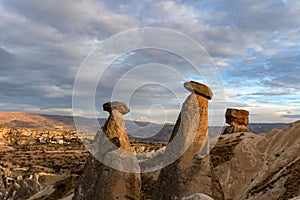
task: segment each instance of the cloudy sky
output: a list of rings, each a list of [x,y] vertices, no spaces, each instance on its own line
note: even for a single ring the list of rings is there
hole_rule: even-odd
[[[19,111],[54,114],[93,116],[93,111],[86,104],[90,104],[87,94],[93,93],[97,115],[101,117],[106,116],[100,108],[103,103],[112,99],[126,102],[131,109],[131,114],[126,118],[159,121],[174,121],[185,98],[189,93],[182,87],[183,81],[196,80],[205,83],[211,87],[215,95],[212,118],[222,121],[224,117],[223,102],[226,106],[250,110],[250,122],[290,122],[300,119],[299,79],[300,73],[300,0],[267,0],[261,1],[245,0],[237,1],[209,0],[163,1],[147,0],[143,1],[105,0],[101,1],[85,0],[44,1],[38,0],[0,0],[0,111]],[[118,39],[123,32],[128,30],[148,27],[157,27],[176,31],[191,38],[205,49],[199,52],[185,45],[182,38],[175,38],[159,31],[147,37],[148,43],[155,41],[156,45],[168,43],[170,48],[177,48],[188,55],[184,57],[166,49],[152,48],[139,48],[128,51],[117,57],[115,51],[123,49],[141,39],[140,35],[126,35],[126,42],[121,43]],[[73,110],[72,105],[73,86],[77,76],[80,80],[80,90],[74,95],[82,105]],[[186,57],[194,57],[199,54],[196,70]],[[109,40],[111,49],[104,51],[101,46]],[[226,96],[222,96],[222,88]]]

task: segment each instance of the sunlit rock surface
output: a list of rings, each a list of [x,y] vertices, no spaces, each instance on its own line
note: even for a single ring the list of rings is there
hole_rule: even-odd
[[[204,193],[213,196],[222,196],[222,194],[214,194],[213,187],[214,183],[211,167],[211,159],[209,154],[202,157],[199,155],[206,141],[208,132],[208,99],[212,97],[212,94],[210,90],[207,86],[193,82],[188,82],[183,85],[190,91],[193,92],[186,100],[183,104],[181,111],[173,131],[170,142],[166,149],[166,157],[178,156],[178,158],[175,162],[161,170],[156,187],[156,189],[153,194],[152,199],[179,199],[198,193]]]
[[[259,200],[270,199],[286,199],[293,198],[300,195],[300,122],[299,121],[281,130],[274,130],[267,134],[258,135],[250,133],[236,133],[228,135],[222,135],[215,147],[211,152],[212,161],[214,174],[219,182],[224,195],[224,199],[255,199]]]

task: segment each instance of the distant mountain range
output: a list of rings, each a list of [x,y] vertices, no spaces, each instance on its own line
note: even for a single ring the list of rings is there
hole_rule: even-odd
[[[33,128],[49,130],[60,129],[75,130],[74,120],[73,116],[50,115],[42,114],[31,113],[17,112],[0,112],[0,126],[13,127],[18,127]],[[134,121],[126,120],[126,124],[128,135],[132,138],[136,138],[141,141],[168,141],[173,129],[174,124],[165,124],[165,125],[146,122]],[[289,125],[288,123],[252,123],[248,125],[250,132],[258,134],[263,133],[267,133],[274,129],[281,129]],[[104,125],[106,119],[102,118],[98,119],[99,124],[94,120],[89,118],[80,117],[76,117],[76,123],[80,125],[80,131],[95,132],[99,129],[99,125]],[[223,127],[210,127],[209,133],[213,135],[213,136],[217,135],[222,131]]]
[[[74,121],[72,116],[49,115],[41,114],[29,113],[19,112],[0,112],[0,126],[15,127],[37,128],[42,129],[54,129],[59,127],[65,129],[74,129]]]

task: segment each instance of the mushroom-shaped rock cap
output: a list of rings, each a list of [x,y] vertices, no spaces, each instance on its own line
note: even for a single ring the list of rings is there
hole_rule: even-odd
[[[124,115],[130,112],[130,110],[125,103],[121,102],[108,102],[104,104],[103,105],[103,110],[108,112],[110,113],[113,111],[111,110],[116,110],[120,112],[120,113]]]
[[[205,85],[194,81],[189,81],[191,82],[186,82],[184,83],[184,87],[189,91],[193,93],[195,93],[204,97],[210,100],[211,99],[212,99],[213,94],[210,88]]]
[[[226,123],[227,123],[233,126],[242,125],[243,125],[247,126],[249,122],[248,115],[249,117],[249,111],[240,109],[228,108],[225,115],[226,119]]]

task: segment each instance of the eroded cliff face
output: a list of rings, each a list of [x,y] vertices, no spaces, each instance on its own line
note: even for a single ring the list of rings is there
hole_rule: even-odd
[[[300,120],[281,130],[274,129],[271,133],[259,135],[247,132],[242,132],[230,134],[222,135],[210,153],[203,158],[193,159],[193,167],[188,169],[183,166],[179,167],[180,159],[173,164],[163,169],[160,174],[158,182],[151,185],[153,191],[155,187],[162,192],[160,194],[154,193],[155,195],[164,195],[162,199],[211,199],[256,200],[298,199],[300,196]],[[172,194],[166,195],[163,189]],[[198,184],[190,184],[191,182]],[[151,199],[159,199],[156,197]]]
[[[289,199],[300,195],[300,120],[282,130],[274,130],[267,134],[258,135],[250,133],[244,132],[227,135],[222,135],[216,145],[211,152],[212,161],[214,174],[220,185],[224,195],[224,199],[255,199],[259,200],[270,199]]]

